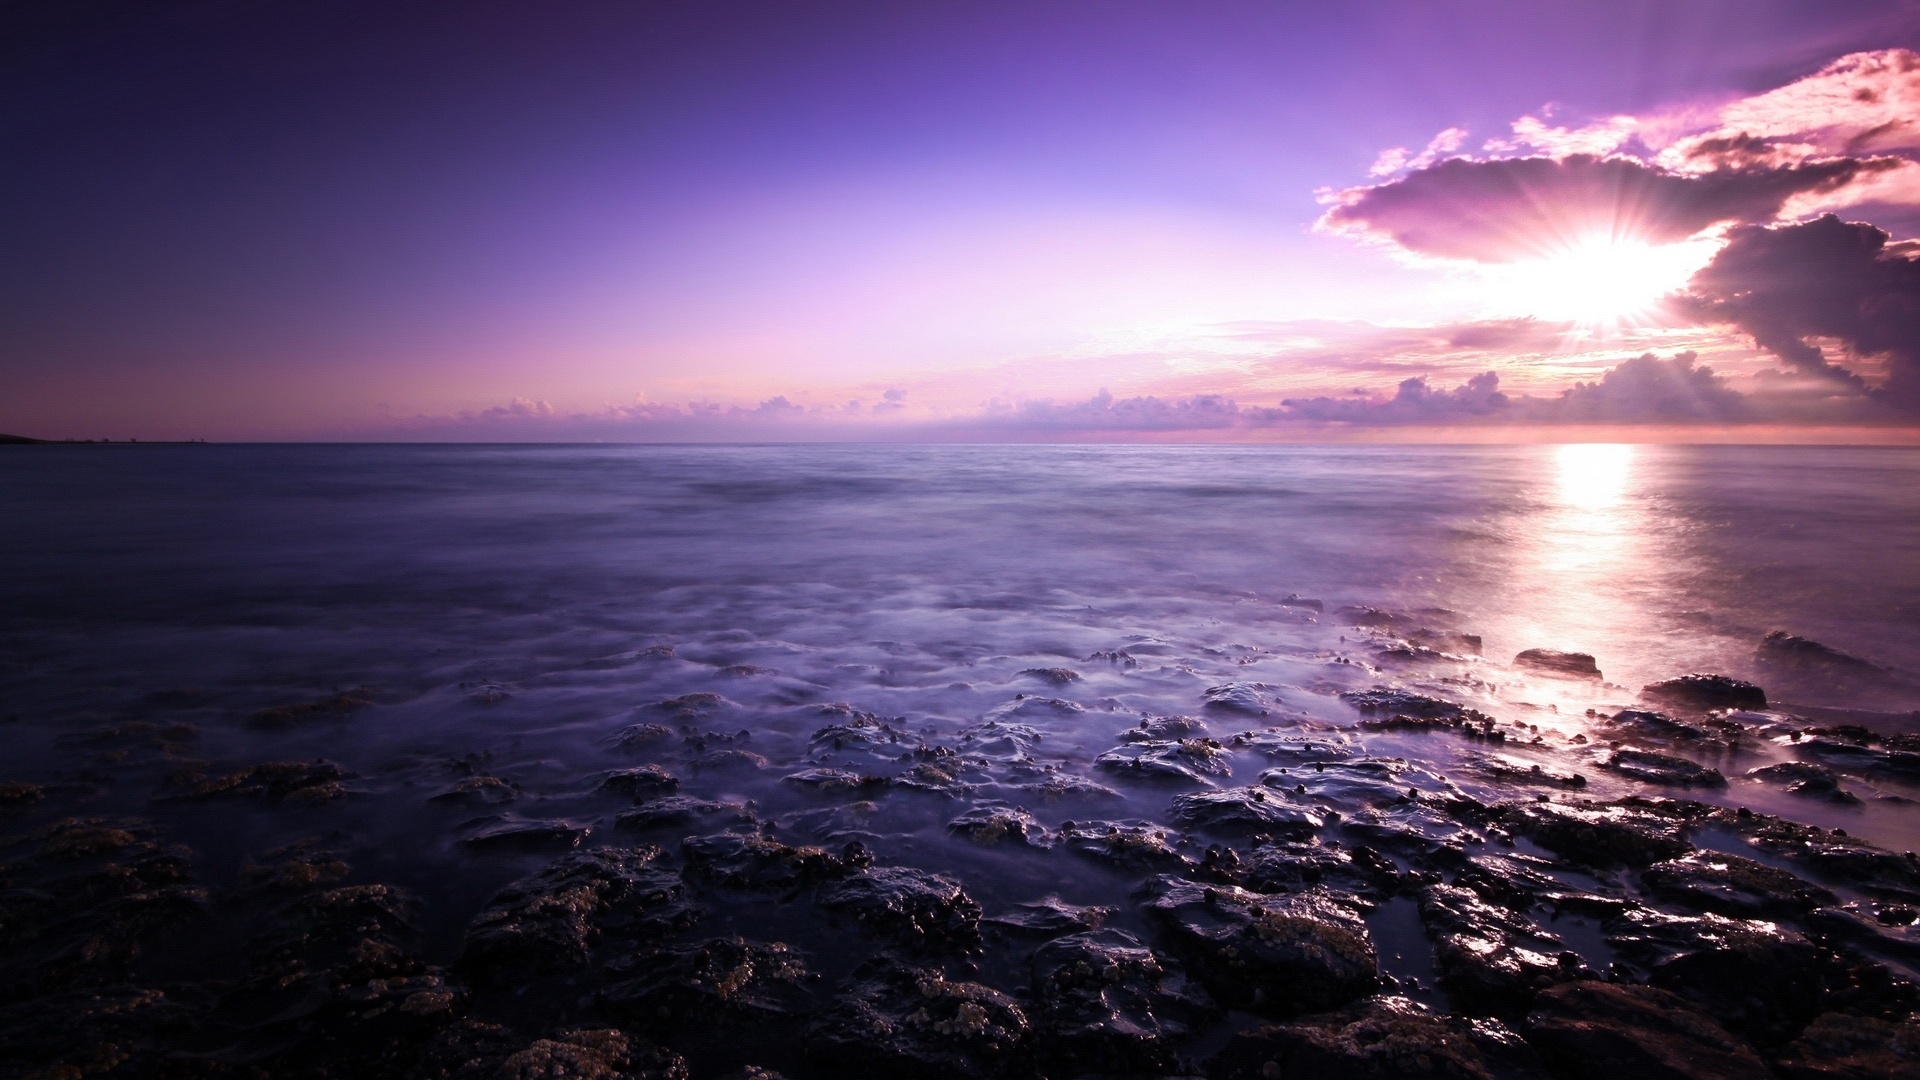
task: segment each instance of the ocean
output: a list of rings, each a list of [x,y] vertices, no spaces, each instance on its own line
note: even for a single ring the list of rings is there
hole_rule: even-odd
[[[190,851],[194,880],[245,909],[208,949],[239,963],[268,911],[244,886],[297,851],[327,851],[341,883],[383,883],[410,896],[425,960],[455,967],[473,919],[499,889],[569,851],[658,842],[672,859],[686,836],[742,832],[949,875],[991,916],[1043,899],[1115,909],[1111,925],[1150,937],[1136,892],[1146,874],[1073,839],[1087,822],[1157,831],[1192,866],[1244,839],[1173,812],[1180,796],[1264,785],[1327,811],[1322,840],[1449,843],[1479,825],[1422,809],[1450,801],[1678,799],[1812,824],[1900,852],[1920,846],[1920,768],[1900,737],[1920,732],[1920,450],[1881,448],[1676,446],[11,446],[0,453],[0,780],[31,786],[4,823],[19,845],[61,820],[128,821]],[[861,950],[793,890],[735,902],[716,885],[704,934],[774,928],[842,978]],[[1766,705],[1670,716],[1674,729],[1612,718],[1651,707],[1641,688],[1693,672],[1724,675],[1762,687]],[[1441,1009],[1449,994],[1408,899],[1371,909],[1384,969]],[[1271,770],[1306,767],[1315,739],[1334,760],[1398,762],[1385,786],[1298,790]],[[1765,768],[1795,761],[1818,768],[1840,794],[1815,799]],[[1696,764],[1690,780],[1620,764],[1622,746]],[[1532,648],[1590,654],[1594,674],[1515,663]],[[1020,982],[1018,953],[987,949],[982,979]],[[734,1063],[727,1040],[690,1036],[694,1059]],[[1567,947],[1603,970],[1607,945],[1567,934]],[[246,773],[260,762],[328,763],[329,772]],[[630,814],[663,798],[686,799],[681,817]],[[1747,851],[1741,838],[1695,830],[1694,844]],[[1550,863],[1555,854],[1521,837],[1515,850]]]

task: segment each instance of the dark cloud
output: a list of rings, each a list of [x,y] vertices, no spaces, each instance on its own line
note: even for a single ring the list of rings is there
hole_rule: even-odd
[[[1424,377],[1409,378],[1399,383],[1394,397],[1386,399],[1317,397],[1306,399],[1286,399],[1282,404],[1290,418],[1318,421],[1373,423],[1441,423],[1492,418],[1511,406],[1511,398],[1498,390],[1499,376],[1490,371],[1472,377],[1465,383],[1450,390],[1431,388]]]
[[[1912,244],[1889,244],[1889,234],[1869,224],[1845,222],[1830,214],[1799,225],[1741,228],[1730,234],[1729,243],[1690,282],[1680,307],[1703,321],[1733,324],[1796,370],[1870,396],[1904,412],[1920,412],[1920,262]],[[1835,339],[1852,358],[1883,358],[1889,367],[1885,384],[1871,390],[1860,374],[1831,362],[1813,338]]]
[[[1696,354],[1685,351],[1665,360],[1648,353],[1621,363],[1593,383],[1578,383],[1556,399],[1530,402],[1533,418],[1563,422],[1640,422],[1737,421],[1752,418],[1746,398],[1705,365],[1696,365]]]
[[[1901,166],[1899,159],[1836,158],[1774,167],[1735,168],[1703,173],[1674,172],[1628,158],[1576,154],[1558,158],[1540,156],[1486,160],[1452,158],[1388,183],[1345,191],[1323,219],[1324,228],[1388,238],[1407,250],[1434,256],[1490,262],[1512,261],[1562,250],[1597,235],[1657,243],[1679,241],[1721,222],[1770,222],[1795,195],[1834,192],[1868,175]]]

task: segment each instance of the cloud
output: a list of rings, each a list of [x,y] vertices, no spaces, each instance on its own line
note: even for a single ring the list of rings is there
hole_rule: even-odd
[[[1282,403],[1289,417],[1304,420],[1378,424],[1395,423],[1444,423],[1492,417],[1508,409],[1512,403],[1508,396],[1498,391],[1499,375],[1490,371],[1475,376],[1451,390],[1437,390],[1430,387],[1425,377],[1409,378],[1400,382],[1394,395],[1386,399],[1317,397],[1308,399],[1286,399]]]
[[[1763,153],[1777,160],[1839,154],[1852,155],[1920,150],[1920,55],[1906,48],[1849,54],[1833,61],[1816,73],[1771,91],[1735,102],[1722,108],[1712,129],[1681,138],[1662,150],[1660,162],[1674,168],[1716,167],[1732,154],[1735,160],[1751,160]]]
[[[1683,352],[1665,360],[1650,353],[1622,362],[1593,383],[1578,382],[1555,399],[1530,404],[1529,415],[1540,420],[1558,422],[1670,422],[1703,421],[1734,422],[1754,417],[1746,396],[1731,388],[1727,379],[1696,363],[1696,353]]]
[[[1889,244],[1889,234],[1871,225],[1845,222],[1828,215],[1803,224],[1735,229],[1724,249],[1693,278],[1681,306],[1697,319],[1734,325],[1796,370],[1873,397],[1904,412],[1920,413],[1920,255],[1913,244]],[[1885,360],[1886,379],[1874,388],[1857,372],[1833,363],[1813,339],[1834,339],[1850,358]]]
[[[1596,235],[1661,244],[1684,240],[1720,223],[1772,221],[1796,196],[1837,191],[1874,172],[1895,168],[1896,160],[1832,159],[1775,168],[1732,169],[1706,173],[1679,173],[1629,158],[1573,154],[1563,157],[1536,156],[1482,160],[1454,157],[1390,182],[1340,192],[1320,222],[1325,230],[1390,242],[1414,254],[1482,262],[1508,262],[1572,249]]]

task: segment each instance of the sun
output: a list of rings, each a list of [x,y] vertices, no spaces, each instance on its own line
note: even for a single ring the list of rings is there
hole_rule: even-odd
[[[1720,242],[1706,238],[1661,245],[1595,234],[1534,258],[1480,268],[1484,300],[1494,314],[1572,322],[1588,330],[1628,326],[1650,322],[1666,296],[1681,288],[1714,254]]]

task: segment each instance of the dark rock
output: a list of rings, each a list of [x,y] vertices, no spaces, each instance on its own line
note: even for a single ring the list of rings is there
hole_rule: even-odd
[[[1344,625],[1374,628],[1386,628],[1401,624],[1409,620],[1404,616],[1367,606],[1346,606],[1337,610],[1335,615]]]
[[[1573,861],[1592,867],[1642,866],[1682,856],[1692,849],[1684,823],[1629,806],[1536,804],[1513,807],[1502,820],[1516,832]]]
[[[1354,751],[1342,737],[1335,735],[1314,736],[1265,730],[1236,733],[1226,739],[1225,744],[1232,749],[1250,749],[1277,763],[1289,765],[1309,765],[1340,760],[1350,757]]]
[[[1124,799],[1123,795],[1115,789],[1078,775],[1053,771],[1048,771],[1037,779],[1016,785],[1017,790],[1030,794],[1043,802],[1056,802],[1073,800],[1108,801]]]
[[[1598,680],[1603,677],[1594,657],[1590,654],[1539,648],[1532,648],[1518,653],[1514,660],[1514,666],[1557,677],[1586,680]]]
[[[1695,741],[1709,738],[1709,733],[1703,728],[1683,722],[1663,713],[1645,710],[1622,710],[1609,717],[1602,717],[1602,722],[1608,729],[1609,736],[1667,741]]]
[[[784,891],[835,879],[871,861],[862,847],[854,844],[845,857],[833,855],[818,847],[793,847],[756,834],[723,833],[685,838],[681,847],[688,864],[688,874],[711,885],[744,890]]]
[[[1098,929],[1114,914],[1114,908],[1094,906],[1080,906],[1069,904],[1053,895],[1036,902],[1019,904],[1011,911],[984,919],[982,923],[1004,933],[1051,938]]]
[[[44,789],[39,785],[18,781],[0,781],[0,808],[11,808],[24,806],[39,802],[44,798]]]
[[[1788,1080],[1920,1080],[1920,1020],[1910,1018],[1899,1022],[1841,1013],[1829,1013],[1816,1018],[1800,1036],[1782,1052],[1775,1064],[1776,1071]]]
[[[659,867],[660,848],[599,848],[565,855],[537,873],[505,887],[474,919],[467,932],[460,966],[482,978],[518,979],[528,972],[584,965],[604,934],[640,939],[696,921],[701,912],[687,900],[679,875]]]
[[[1613,752],[1601,766],[1610,771],[1646,782],[1682,786],[1725,787],[1725,778],[1718,770],[1702,766],[1686,758],[1645,750],[1621,749]]]
[[[1046,1035],[1044,1055],[1077,1070],[1102,1069],[1120,1072],[1173,1071],[1176,1066],[1174,1048],[1218,1010],[1204,990],[1189,980],[1179,964],[1160,956],[1130,935],[1117,930],[1099,930],[1056,939],[1038,948],[1031,961],[1036,1023]]]
[[[1360,857],[1350,850],[1311,841],[1280,841],[1254,846],[1241,873],[1241,884],[1255,892],[1289,892],[1305,886],[1323,883],[1341,892],[1361,892],[1368,889],[1392,886],[1396,874],[1390,862],[1373,855],[1362,847]]]
[[[626,727],[615,736],[615,740],[621,747],[634,748],[660,744],[672,739],[675,733],[670,727],[657,723],[643,723]]]
[[[815,902],[824,910],[849,917],[867,932],[919,948],[935,951],[970,948],[978,943],[981,909],[959,884],[948,878],[907,867],[873,867],[820,887]]]
[[[1051,668],[1029,668],[1019,672],[1023,676],[1039,679],[1056,686],[1064,686],[1082,680],[1080,674],[1072,669],[1061,667]]]
[[[1363,714],[1370,716],[1402,716],[1416,719],[1438,721],[1451,724],[1487,722],[1490,718],[1482,712],[1448,701],[1405,691],[1383,688],[1343,693],[1340,698]]]
[[[1267,715],[1269,707],[1267,692],[1271,689],[1264,684],[1235,682],[1208,688],[1203,695],[1204,706],[1211,710],[1255,716]]]
[[[679,1055],[615,1029],[571,1029],[529,1042],[500,1025],[465,1019],[442,1030],[425,1048],[413,1075],[419,1080],[689,1080],[687,1063]]]
[[[691,766],[697,772],[736,771],[747,771],[765,769],[769,764],[766,758],[754,752],[730,748],[708,751],[693,759]]]
[[[1434,1015],[1407,998],[1378,997],[1336,1012],[1250,1028],[1237,1033],[1209,1064],[1208,1075],[1219,1080],[1419,1080],[1440,1076],[1449,1080],[1534,1080],[1547,1076],[1537,1054],[1522,1038],[1497,1020],[1478,1020]]]
[[[947,823],[949,832],[978,844],[989,846],[1005,843],[1034,848],[1052,847],[1052,839],[1025,809],[994,804],[982,804],[974,807]]]
[[[1654,864],[1641,872],[1641,880],[1652,895],[1670,902],[1731,917],[1796,917],[1816,907],[1837,902],[1832,893],[1785,871],[1743,857],[1708,851],[1697,851],[1680,859]]]
[[[873,714],[837,707],[829,707],[833,713],[845,718],[815,731],[809,739],[809,751],[816,753],[830,751],[837,752],[855,750],[896,758],[903,747],[916,747],[921,744],[919,738]]]
[[[854,792],[868,792],[883,789],[889,784],[885,777],[855,773],[847,770],[834,768],[811,768],[782,778],[783,783],[819,794],[836,794]]]
[[[1456,655],[1481,656],[1483,649],[1482,636],[1454,631],[1439,631],[1428,629],[1419,629],[1406,634],[1406,639],[1414,644]]]
[[[1907,854],[1890,852],[1840,834],[1781,819],[1751,815],[1744,819],[1730,813],[1722,813],[1717,820],[1747,833],[1749,843],[1765,853],[1794,862],[1808,869],[1814,876],[1883,894],[1920,902],[1920,861]]]
[[[1470,889],[1437,883],[1421,892],[1419,914],[1431,937],[1441,985],[1452,994],[1459,1009],[1473,1013],[1517,1014],[1524,1012],[1537,992],[1553,984],[1590,976],[1579,957],[1519,913],[1487,901]]]
[[[1896,673],[1885,667],[1818,642],[1776,630],[1766,636],[1756,650],[1755,661],[1770,674],[1806,688],[1815,687],[1829,691],[1862,688],[1881,688],[1895,686],[1901,681]]]
[[[1144,719],[1135,727],[1119,734],[1120,741],[1126,743],[1175,742],[1207,735],[1207,728],[1205,723],[1195,718],[1186,716],[1163,716]]]
[[[620,813],[615,820],[616,826],[629,831],[644,831],[694,826],[713,828],[755,823],[756,819],[750,810],[738,803],[707,800],[684,796],[670,796],[648,802]]]
[[[1555,769],[1539,763],[1524,761],[1504,756],[1490,756],[1476,762],[1476,770],[1488,779],[1508,784],[1544,786],[1579,790],[1588,784],[1585,776],[1577,772]]]
[[[1292,593],[1278,601],[1279,605],[1317,611],[1324,611],[1324,602],[1318,599],[1302,597]]]
[[[1859,798],[1841,787],[1834,772],[1824,766],[1809,762],[1785,762],[1748,771],[1748,777],[1766,782],[1784,784],[1789,792],[1804,797],[1844,803],[1859,803]]]
[[[1223,1002],[1269,1016],[1335,1008],[1372,992],[1378,980],[1377,959],[1366,926],[1352,910],[1317,890],[1282,896],[1257,894],[1229,885],[1211,886],[1163,876],[1148,883],[1146,910],[1168,943]]]
[[[1069,851],[1120,869],[1159,871],[1184,869],[1191,861],[1169,845],[1165,828],[1150,823],[1130,822],[1089,821],[1063,823],[1059,837]]]
[[[334,717],[342,717],[372,704],[370,692],[362,689],[340,692],[317,699],[263,709],[253,714],[249,721],[256,726],[277,727],[304,721]]]
[[[1199,738],[1180,741],[1156,741],[1129,743],[1100,754],[1095,760],[1095,765],[1115,775],[1138,780],[1171,781],[1213,786],[1213,777],[1230,776],[1232,771],[1228,756],[1221,744],[1211,739]]]
[[[319,804],[344,797],[346,790],[342,782],[347,775],[333,762],[321,760],[312,762],[281,761],[260,763],[220,776],[211,778],[190,774],[174,778],[189,789],[180,798],[195,801],[225,798],[253,798],[272,803]]]
[[[862,965],[837,997],[835,1004],[810,1027],[807,1043],[808,1052],[830,1075],[911,1077],[917,1080],[970,1080],[1001,1075],[1013,1065],[1031,1033],[1024,1011],[1008,996],[978,983],[952,980],[936,969],[910,966],[883,959]]]
[[[575,848],[592,832],[591,827],[580,825],[561,819],[530,819],[511,816],[500,816],[473,823],[461,836],[460,843],[475,850],[505,849]]]
[[[503,778],[487,775],[465,777],[448,788],[428,798],[429,802],[479,808],[503,805],[514,802],[518,795],[518,787]]]
[[[1578,1080],[1619,1080],[1622,1076],[1642,1080],[1767,1080],[1769,1071],[1752,1049],[1675,996],[1654,988],[1581,981],[1543,991],[1526,1025],[1526,1036],[1549,1064]]]
[[[1641,689],[1641,698],[1677,708],[1701,711],[1720,709],[1736,709],[1757,710],[1766,708],[1767,700],[1763,689],[1753,684],[1722,675],[1694,673],[1650,684]]]
[[[599,785],[601,789],[619,794],[638,802],[672,794],[678,789],[680,781],[664,768],[655,763],[637,767],[616,770],[607,774]]]
[[[1130,669],[1138,667],[1138,660],[1128,652],[1124,650],[1098,650],[1086,657],[1087,661],[1104,661],[1121,668]]]
[[[239,876],[243,887],[249,891],[265,890],[295,892],[318,886],[332,886],[343,882],[351,868],[336,852],[321,848],[318,840],[310,838],[267,851],[257,858],[250,858],[242,865]]]
[[[703,1029],[764,1025],[803,1016],[813,1009],[810,975],[803,956],[785,944],[754,942],[735,936],[675,947],[648,950],[608,964],[610,983],[597,994],[600,1006],[625,1024],[674,1032],[690,1026]]]
[[[1327,814],[1319,809],[1296,802],[1279,792],[1256,787],[1243,787],[1174,796],[1169,813],[1170,821],[1182,828],[1230,836],[1264,835],[1300,838],[1310,836],[1326,824]]]

